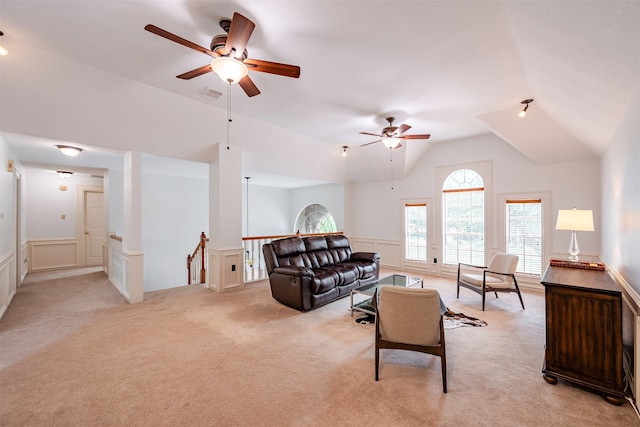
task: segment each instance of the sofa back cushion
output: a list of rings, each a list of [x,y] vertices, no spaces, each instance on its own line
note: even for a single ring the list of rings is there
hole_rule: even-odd
[[[318,268],[333,264],[333,260],[330,256],[328,249],[327,242],[324,236],[310,236],[303,239],[304,241],[307,253],[306,253],[312,268]]]
[[[276,259],[273,267],[280,266],[296,266],[312,268],[320,268],[348,261],[350,259],[352,251],[348,238],[342,235],[329,235],[325,236],[310,236],[303,238],[295,237],[276,240],[271,243],[271,246]]]
[[[271,244],[277,259],[277,266],[291,266],[310,267],[308,260],[305,254],[306,249],[302,238],[295,237],[286,239],[274,240]]]
[[[350,258],[352,254],[352,249],[349,241],[347,237],[343,235],[327,235],[325,237],[329,251],[333,259],[334,264],[338,263],[347,262]]]

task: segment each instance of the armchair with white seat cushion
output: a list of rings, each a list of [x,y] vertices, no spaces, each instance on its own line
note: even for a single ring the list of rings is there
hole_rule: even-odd
[[[517,293],[524,310],[524,306],[520,290],[516,281],[515,273],[519,259],[517,255],[502,253],[496,253],[491,260],[488,266],[484,267],[461,263],[458,264],[457,284],[457,296],[459,299],[460,287],[464,287],[482,295],[482,308],[483,312],[485,308],[485,296],[487,292],[493,292],[497,298],[497,292],[513,292]]]

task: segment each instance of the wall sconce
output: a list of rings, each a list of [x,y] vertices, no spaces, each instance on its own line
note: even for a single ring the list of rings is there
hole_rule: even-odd
[[[345,145],[346,146],[342,146],[343,150],[342,156],[345,157],[347,156],[347,151],[349,147]]]
[[[522,101],[521,100],[521,104],[524,104],[525,106],[522,111],[520,111],[518,115],[522,118],[525,117],[527,111],[530,103],[533,102],[533,99],[526,99]]]
[[[59,176],[64,179],[66,179],[73,175],[73,172],[67,171],[56,171]]]
[[[568,257],[570,261],[575,262],[579,261],[578,253],[580,252],[575,231],[594,231],[593,216],[591,210],[578,210],[574,208],[570,210],[559,210],[556,225],[556,230],[570,230],[572,233],[568,251],[571,256]]]
[[[57,148],[65,155],[70,157],[74,157],[78,155],[79,153],[83,151],[81,148],[71,146],[61,145],[56,145]]]

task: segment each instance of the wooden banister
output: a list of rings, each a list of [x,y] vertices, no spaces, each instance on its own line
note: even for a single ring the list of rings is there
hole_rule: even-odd
[[[199,283],[206,283],[206,265],[205,252],[206,242],[209,240],[203,231],[200,236],[200,240],[197,245],[192,254],[188,254],[187,258],[188,282],[189,286],[192,282],[192,270],[194,270],[194,275],[196,274],[199,267],[199,273],[200,279]],[[192,265],[194,265],[195,269],[192,269]]]

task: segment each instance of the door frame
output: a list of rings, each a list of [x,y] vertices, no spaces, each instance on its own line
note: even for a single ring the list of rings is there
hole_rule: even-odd
[[[77,214],[76,216],[77,220],[76,224],[77,254],[77,265],[80,267],[86,267],[85,256],[85,233],[84,235],[86,217],[85,213],[86,205],[85,207],[86,193],[93,192],[104,193],[104,186],[87,186],[77,185]],[[102,240],[105,241],[105,225],[103,222],[103,233]]]
[[[16,215],[15,222],[16,229],[15,232],[15,271],[16,289],[21,285],[24,272],[26,269],[22,249],[22,202],[22,177],[19,171],[16,171],[15,178],[15,215]]]

